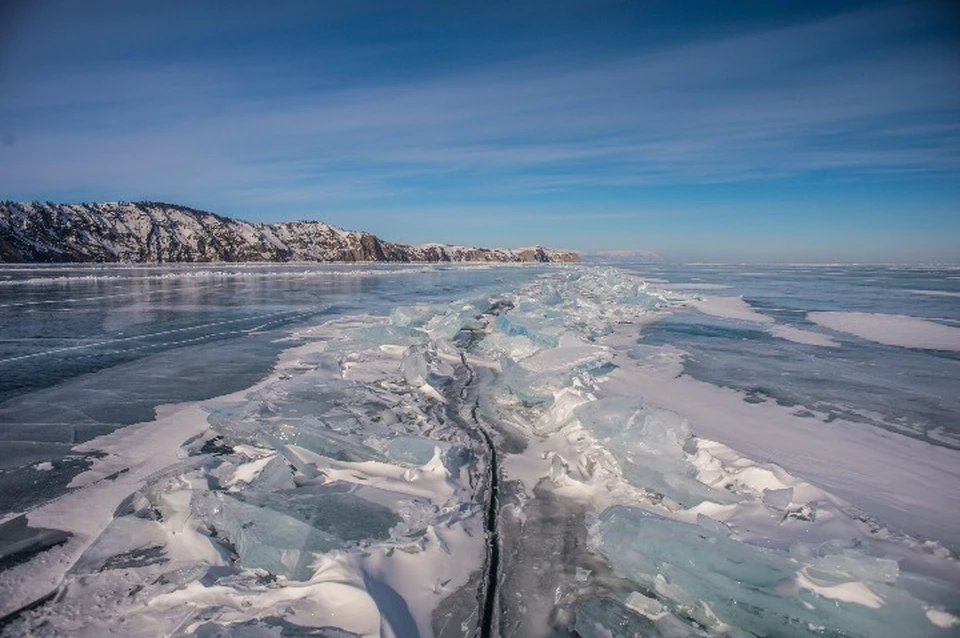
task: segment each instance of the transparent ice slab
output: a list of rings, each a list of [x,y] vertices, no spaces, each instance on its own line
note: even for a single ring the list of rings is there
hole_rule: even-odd
[[[295,580],[307,580],[312,574],[311,566],[317,553],[323,553],[343,546],[345,541],[333,534],[319,529],[294,517],[269,508],[247,503],[222,492],[199,492],[194,494],[191,506],[194,515],[205,523],[212,537],[226,543],[236,552],[238,565],[245,568],[259,568]]]
[[[695,478],[695,469],[691,464],[684,449],[684,444],[691,436],[686,420],[671,412],[649,407],[636,398],[618,397],[597,400],[577,408],[575,412],[578,419],[619,461],[626,479],[635,486],[648,489],[669,499],[683,507],[690,507],[706,501],[721,503],[735,503],[740,499],[733,493],[708,487]]]
[[[888,562],[853,552],[820,557],[807,564],[788,555],[738,542],[715,530],[664,519],[630,507],[616,506],[606,509],[592,529],[592,541],[617,572],[655,592],[672,613],[695,621],[712,632],[728,633],[733,628],[760,636],[928,636],[950,635],[926,619],[924,605],[895,585],[896,572]]]
[[[296,625],[278,617],[268,617],[241,623],[228,624],[213,622],[202,623],[189,637],[194,638],[338,638],[360,638],[360,635],[333,627],[323,627],[319,628]]]
[[[344,542],[364,540],[379,540],[388,538],[390,529],[400,521],[400,517],[387,507],[366,500],[352,493],[346,485],[320,485],[270,492],[246,491],[241,497],[248,504],[270,509],[301,521]]]
[[[391,462],[418,466],[428,464],[438,450],[444,460],[444,465],[451,469],[445,458],[451,448],[451,444],[422,437],[404,436],[398,436],[385,443],[383,452],[387,460]]]

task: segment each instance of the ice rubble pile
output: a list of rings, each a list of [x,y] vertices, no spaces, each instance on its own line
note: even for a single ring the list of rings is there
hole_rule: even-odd
[[[590,577],[578,600],[576,628],[581,636],[638,635],[688,636],[695,632],[736,636],[868,636],[949,635],[956,612],[955,589],[943,581],[913,573],[902,578],[896,561],[881,556],[915,552],[922,560],[943,559],[957,567],[944,549],[897,538],[832,496],[772,465],[753,462],[718,443],[694,438],[681,415],[649,406],[635,396],[618,396],[605,390],[605,379],[613,373],[629,380],[630,367],[656,364],[657,355],[634,345],[638,327],[683,298],[669,298],[611,269],[559,275],[517,295],[515,308],[480,345],[488,357],[499,357],[502,372],[496,394],[502,417],[541,440],[545,468],[538,473],[520,467],[528,489],[551,486],[557,493],[593,505],[588,542],[619,574],[635,584],[633,589],[597,587]]]
[[[86,550],[67,578],[79,586],[66,588],[58,601],[59,623],[80,635],[124,623],[132,635],[154,635],[158,632],[203,635],[219,622],[243,634],[249,623],[272,614],[293,626],[324,627],[331,636],[342,626],[360,634],[409,635],[411,630],[431,634],[431,613],[440,601],[461,586],[482,561],[483,535],[468,470],[473,443],[444,417],[444,389],[454,370],[429,343],[428,334],[418,327],[437,311],[434,307],[399,310],[388,320],[369,318],[323,326],[298,336],[308,343],[292,352],[271,377],[250,391],[207,402],[209,432],[184,446],[182,462],[152,477],[117,509],[114,519]],[[453,315],[477,313],[458,307]],[[358,612],[343,615],[344,604]]]

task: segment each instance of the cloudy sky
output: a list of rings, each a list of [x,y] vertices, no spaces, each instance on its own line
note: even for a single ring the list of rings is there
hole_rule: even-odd
[[[585,0],[396,2],[332,1],[278,2],[12,1],[0,8],[0,199],[58,201],[153,200],[179,203],[253,221],[320,219],[345,227],[367,229],[391,240],[503,245],[544,244],[588,250],[647,249],[684,261],[960,261],[960,14],[948,3],[838,2],[661,2]]]

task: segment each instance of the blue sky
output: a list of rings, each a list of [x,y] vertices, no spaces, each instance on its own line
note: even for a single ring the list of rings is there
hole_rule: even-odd
[[[148,200],[175,202],[253,221],[318,219],[399,241],[510,245],[544,244],[586,250],[647,249],[683,261],[887,261],[960,262],[960,15],[948,3],[539,1],[535,2],[114,2],[13,1],[0,8],[0,199],[65,201]]]

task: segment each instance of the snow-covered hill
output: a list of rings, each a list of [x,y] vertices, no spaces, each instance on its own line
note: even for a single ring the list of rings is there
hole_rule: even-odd
[[[196,262],[297,261],[482,262],[577,262],[578,253],[535,247],[516,249],[491,249],[431,244],[415,246],[386,242],[367,232],[348,231],[317,221],[255,224],[173,204],[142,202],[78,204],[24,203],[0,201],[0,262]]]

